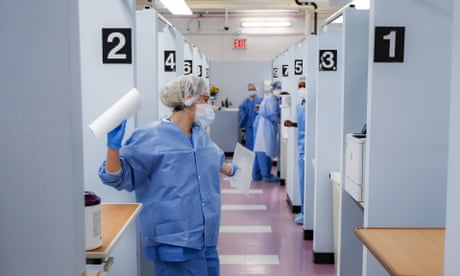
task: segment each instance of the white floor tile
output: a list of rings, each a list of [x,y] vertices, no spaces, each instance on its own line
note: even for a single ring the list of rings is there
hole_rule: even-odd
[[[243,192],[237,189],[222,189],[222,194],[244,194]],[[251,189],[250,191],[249,189],[249,194],[263,194],[263,190],[261,189]]]
[[[266,205],[256,204],[223,204],[221,209],[224,210],[267,210],[267,206]]]
[[[272,233],[272,229],[271,226],[265,225],[221,225],[220,228],[220,232],[223,233]]]
[[[224,265],[233,264],[247,264],[268,265],[279,265],[280,263],[278,255],[220,255],[220,263]]]

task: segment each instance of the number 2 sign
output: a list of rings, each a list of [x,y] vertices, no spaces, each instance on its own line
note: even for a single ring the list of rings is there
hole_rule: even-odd
[[[132,62],[131,39],[131,28],[103,28],[102,33],[103,63],[116,63],[129,64]]]
[[[405,27],[375,27],[374,56],[374,62],[404,62],[404,47],[405,31]]]

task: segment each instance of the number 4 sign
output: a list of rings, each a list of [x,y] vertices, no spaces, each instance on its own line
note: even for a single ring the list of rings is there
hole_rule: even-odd
[[[404,49],[405,27],[375,27],[374,56],[374,62],[404,62]]]

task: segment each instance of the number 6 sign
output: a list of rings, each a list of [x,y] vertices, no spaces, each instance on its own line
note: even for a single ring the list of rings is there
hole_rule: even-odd
[[[102,28],[102,45],[103,51],[102,55],[104,64],[109,63],[116,63],[129,64],[132,62],[131,39],[131,28]]]

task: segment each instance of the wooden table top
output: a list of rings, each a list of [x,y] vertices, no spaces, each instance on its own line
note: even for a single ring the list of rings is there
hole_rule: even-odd
[[[356,235],[387,271],[391,275],[400,276],[418,275],[443,276],[445,228],[360,228],[355,229]]]
[[[101,222],[102,246],[95,249],[86,251],[86,259],[102,259],[107,257],[111,252],[113,248],[126,229],[141,210],[142,204],[138,203],[103,203],[101,206]]]

